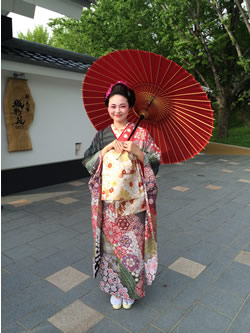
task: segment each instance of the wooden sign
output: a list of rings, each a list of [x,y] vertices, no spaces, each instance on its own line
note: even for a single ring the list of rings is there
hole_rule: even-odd
[[[27,80],[11,78],[9,78],[7,82],[5,95],[4,100],[4,104],[5,120],[7,129],[8,145],[8,151],[10,152],[17,151],[32,150],[32,146],[29,133],[29,129],[30,125],[33,121],[34,115],[35,104],[30,91]]]

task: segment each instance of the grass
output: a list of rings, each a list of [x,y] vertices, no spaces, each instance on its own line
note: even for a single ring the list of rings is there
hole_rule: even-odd
[[[237,146],[246,147],[250,148],[250,127],[234,127],[229,129],[229,134],[227,138],[217,138],[216,135],[216,127],[214,130],[212,134],[213,135],[210,140],[211,142],[215,142],[220,143],[233,145]]]

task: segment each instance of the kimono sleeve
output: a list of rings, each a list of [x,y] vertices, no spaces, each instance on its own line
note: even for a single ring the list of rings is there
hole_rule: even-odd
[[[161,154],[160,150],[154,142],[150,134],[147,131],[146,139],[144,142],[143,146],[144,158],[144,166],[146,166],[150,165],[155,175],[158,173],[161,159]]]
[[[90,174],[90,175],[94,174],[100,162],[100,158],[102,146],[102,131],[99,131],[94,138],[89,148],[85,151],[84,156],[82,162],[83,165],[87,170]]]

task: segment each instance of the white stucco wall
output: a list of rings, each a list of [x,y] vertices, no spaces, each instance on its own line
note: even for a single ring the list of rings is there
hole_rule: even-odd
[[[85,77],[81,74],[60,70],[26,64],[21,64],[4,60],[3,59],[2,64],[1,92],[2,100],[1,125],[1,134],[2,138],[1,142],[2,156],[1,162],[3,171],[4,170],[46,164],[77,159],[81,158],[75,154],[75,143],[82,143],[82,154],[89,145],[96,131],[89,120],[84,108],[82,100],[82,82]],[[8,152],[8,146],[3,104],[5,89],[8,77],[13,77],[14,72],[21,72],[25,74],[33,98],[35,102],[35,110],[34,119],[29,130],[33,149],[29,151],[13,152]]]

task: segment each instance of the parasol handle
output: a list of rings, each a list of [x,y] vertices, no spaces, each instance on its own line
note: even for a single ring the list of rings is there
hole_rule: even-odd
[[[145,117],[145,115],[143,114],[141,114],[139,119],[133,130],[128,139],[128,141],[129,141],[135,132],[140,123]],[[117,157],[116,159],[118,160],[120,157],[122,153],[122,151]]]

